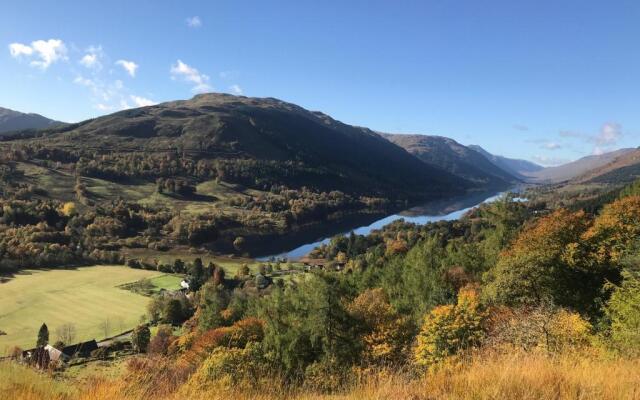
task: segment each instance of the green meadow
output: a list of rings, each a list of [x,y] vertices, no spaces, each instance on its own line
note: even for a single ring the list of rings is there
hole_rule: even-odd
[[[93,338],[100,339],[134,327],[145,313],[149,298],[117,287],[126,283],[147,279],[159,288],[178,289],[179,278],[154,271],[139,270],[121,266],[95,266],[71,269],[35,270],[22,271],[4,283],[0,283],[0,330],[7,333],[0,336],[0,354],[4,354],[14,346],[30,348],[35,345],[38,329],[43,322],[48,325],[50,333],[50,343],[58,340],[56,330],[63,325],[72,324],[75,329],[75,341],[88,340]]]

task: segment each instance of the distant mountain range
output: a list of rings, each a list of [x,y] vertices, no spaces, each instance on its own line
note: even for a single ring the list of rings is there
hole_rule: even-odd
[[[529,174],[543,170],[544,167],[529,161],[509,158],[498,155],[491,154],[481,147],[477,145],[470,145],[468,147],[483,155],[495,165],[524,181],[528,180]]]
[[[7,132],[29,129],[41,129],[61,124],[61,122],[50,119],[38,114],[30,113],[24,113],[5,108],[0,107],[0,135]]]
[[[485,152],[481,153],[469,147],[464,146],[452,139],[440,136],[433,136],[414,134],[383,134],[382,136],[403,148],[427,164],[436,166],[456,176],[470,181],[483,188],[490,189],[506,188],[522,180],[515,174],[492,162],[490,158],[496,157]]]
[[[573,179],[575,182],[584,183],[591,183],[624,184],[632,182],[640,177],[640,149],[624,149],[610,153],[604,154],[603,161],[608,161],[604,164],[600,163],[599,167],[590,169]]]
[[[622,149],[599,155],[592,155],[581,158],[575,161],[558,166],[550,167],[526,173],[525,174],[529,181],[539,183],[557,183],[571,180],[580,176],[586,174],[590,171],[596,170],[609,164],[619,157],[635,150],[633,149]]]

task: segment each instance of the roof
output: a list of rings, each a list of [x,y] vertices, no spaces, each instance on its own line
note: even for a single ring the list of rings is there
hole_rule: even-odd
[[[94,338],[92,340],[75,344],[73,345],[67,346],[62,349],[62,352],[68,356],[73,356],[77,354],[82,355],[88,355],[94,350],[98,348],[98,346]]]
[[[50,361],[58,361],[58,360],[66,358],[66,354],[52,346],[48,344],[43,348],[48,351],[49,355]]]

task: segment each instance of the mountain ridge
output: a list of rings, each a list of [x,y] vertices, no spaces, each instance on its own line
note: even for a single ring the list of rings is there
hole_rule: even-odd
[[[8,132],[17,131],[27,129],[41,129],[64,123],[53,120],[36,113],[25,113],[2,107],[0,107],[0,135],[4,134]]]
[[[521,181],[519,178],[501,168],[490,161],[482,154],[447,137],[433,135],[411,134],[399,134],[379,133],[385,138],[398,145],[428,164],[436,166],[464,179],[469,180],[488,189],[493,188],[505,188]]]
[[[521,180],[526,181],[528,177],[527,173],[544,169],[545,168],[530,161],[505,157],[499,155],[495,155],[487,151],[479,145],[469,145],[467,147],[485,156],[492,163],[502,169],[510,173]]]

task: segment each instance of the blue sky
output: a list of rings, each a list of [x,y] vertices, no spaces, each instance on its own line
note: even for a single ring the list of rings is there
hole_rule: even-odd
[[[640,1],[552,0],[524,1],[432,0],[412,1],[119,1],[5,1],[0,14],[0,106],[68,121],[76,121],[139,105],[189,98],[199,91],[217,91],[264,97],[277,97],[313,110],[320,110],[344,122],[387,132],[436,134],[451,137],[464,144],[479,144],[494,153],[533,160],[545,164],[555,164],[595,153],[640,145]]]

